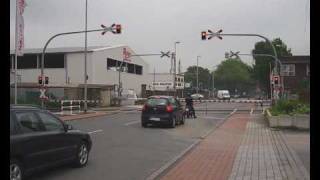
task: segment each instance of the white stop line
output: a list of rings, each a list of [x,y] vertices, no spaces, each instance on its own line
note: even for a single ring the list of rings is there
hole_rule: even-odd
[[[89,132],[87,133],[91,134],[98,133],[98,132],[102,132],[104,130],[99,129],[101,130],[97,130]]]

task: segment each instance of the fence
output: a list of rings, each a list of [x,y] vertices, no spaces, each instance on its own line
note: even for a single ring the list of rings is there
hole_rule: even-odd
[[[79,114],[81,111],[81,100],[62,100],[61,103],[61,113],[63,114],[65,109],[69,110],[70,111],[70,115],[73,115],[73,111],[74,109],[76,110],[77,108]],[[68,105],[65,105],[66,104]]]

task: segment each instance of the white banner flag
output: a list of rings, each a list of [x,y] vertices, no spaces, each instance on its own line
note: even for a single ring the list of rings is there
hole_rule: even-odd
[[[16,50],[17,56],[23,56],[24,42],[24,22],[23,15],[24,9],[26,6],[25,0],[17,0],[16,3],[17,6],[16,9],[17,10],[16,15]]]

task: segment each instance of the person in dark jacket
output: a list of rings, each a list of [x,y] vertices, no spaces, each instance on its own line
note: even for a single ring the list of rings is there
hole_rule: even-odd
[[[188,93],[186,99],[185,97],[186,107],[188,107],[192,113],[193,117],[196,118],[195,111],[193,105],[193,100],[190,93]]]

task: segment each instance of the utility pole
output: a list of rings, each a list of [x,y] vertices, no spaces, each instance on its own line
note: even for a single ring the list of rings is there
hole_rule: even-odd
[[[173,54],[174,68],[174,80],[173,84],[174,88],[173,87],[174,91],[174,98],[176,95],[176,45],[180,43],[178,40],[177,43],[176,41],[174,45],[175,49],[175,52]]]
[[[155,88],[154,86],[155,82],[155,69],[154,67],[154,71],[153,84],[153,94],[154,96]]]
[[[199,87],[199,83],[198,72],[198,58],[202,56],[197,56],[197,86],[196,93],[198,94]]]
[[[87,111],[87,82],[88,78],[87,71],[87,0],[86,0],[85,11],[85,45],[84,60],[84,64],[85,62],[84,67],[84,113],[88,112]]]

